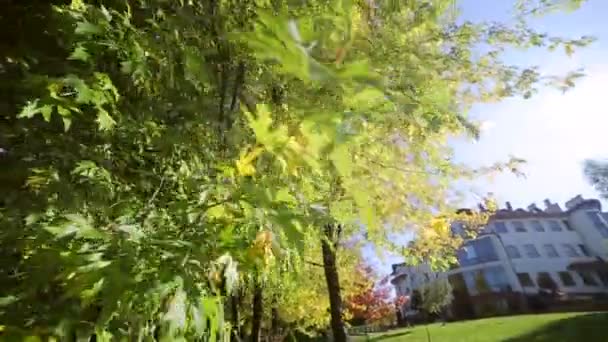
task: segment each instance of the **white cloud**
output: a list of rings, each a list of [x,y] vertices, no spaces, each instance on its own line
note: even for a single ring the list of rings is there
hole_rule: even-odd
[[[608,82],[608,64],[597,64],[586,68],[587,76],[581,80],[574,89],[564,94],[556,90],[546,89],[530,100],[510,99],[499,104],[479,106],[474,110],[476,117],[491,124],[482,131],[482,138],[475,144],[458,140],[453,144],[456,149],[456,158],[473,166],[486,165],[498,161],[505,161],[510,154],[525,159],[529,162],[524,168],[527,178],[518,178],[508,174],[497,176],[494,182],[478,182],[478,186],[485,192],[494,191],[500,200],[508,200],[523,206],[533,201],[540,201],[547,197],[562,203],[578,193],[588,197],[597,196],[584,178],[582,172],[582,162],[589,158],[608,157],[608,145],[605,140],[608,135],[608,111],[604,101],[605,94],[604,87]],[[564,68],[570,69],[570,64]]]
[[[480,131],[483,133],[485,133],[489,131],[495,127],[496,125],[497,124],[493,121],[487,120],[486,121],[482,121],[482,122],[480,125]]]

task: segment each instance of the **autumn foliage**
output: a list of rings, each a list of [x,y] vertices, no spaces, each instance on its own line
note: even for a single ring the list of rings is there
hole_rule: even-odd
[[[357,278],[360,279],[357,285],[357,290],[345,300],[345,307],[350,317],[350,321],[352,325],[371,324],[378,324],[382,323],[389,324],[395,320],[395,310],[398,305],[403,305],[406,299],[402,297],[395,299],[391,292],[391,286],[388,282],[388,276],[380,279],[371,267],[366,265],[359,265],[356,270]]]

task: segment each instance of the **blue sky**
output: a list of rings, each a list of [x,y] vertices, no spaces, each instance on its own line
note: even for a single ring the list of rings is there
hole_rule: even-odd
[[[506,161],[510,155],[525,159],[527,163],[523,168],[527,178],[519,178],[509,174],[499,175],[490,181],[479,181],[474,184],[475,191],[481,195],[492,192],[502,205],[508,200],[516,207],[525,207],[534,201],[541,207],[543,199],[548,198],[561,204],[579,193],[586,197],[597,197],[597,194],[584,178],[582,171],[583,161],[589,158],[608,158],[608,106],[604,101],[608,96],[608,64],[608,0],[590,0],[577,11],[569,13],[558,13],[540,18],[533,23],[534,28],[556,35],[575,38],[584,35],[592,35],[598,39],[593,45],[569,57],[562,53],[549,53],[537,50],[525,52],[515,51],[508,54],[505,59],[508,63],[540,65],[543,72],[562,74],[580,67],[585,69],[586,77],[578,82],[576,88],[564,94],[556,90],[547,89],[527,100],[515,98],[489,105],[477,105],[470,114],[475,118],[484,121],[485,128],[479,141],[473,142],[456,138],[452,143],[457,160],[472,166],[488,165],[498,161]],[[464,18],[472,21],[489,20],[508,21],[514,0],[459,0]],[[390,265],[400,258],[389,257],[382,260],[373,257],[369,260],[384,273],[390,272]]]
[[[570,58],[562,53],[548,53],[544,51],[512,52],[505,58],[508,62],[540,65],[543,70],[550,73],[563,73],[583,66],[587,76],[578,83],[576,88],[564,94],[556,90],[547,89],[530,99],[509,99],[500,103],[475,107],[470,114],[484,121],[487,128],[477,143],[460,140],[453,143],[457,159],[470,165],[482,165],[508,159],[509,154],[528,160],[523,170],[526,174],[525,179],[506,174],[497,177],[491,182],[479,182],[476,187],[481,194],[491,192],[503,203],[508,200],[516,206],[524,207],[533,202],[541,204],[546,197],[561,204],[580,192],[585,197],[598,197],[595,192],[583,177],[582,164],[586,158],[608,158],[608,147],[605,142],[608,125],[608,111],[602,101],[605,96],[604,86],[608,84],[608,24],[605,15],[608,11],[608,0],[589,0],[580,10],[569,13],[560,13],[537,19],[533,26],[539,30],[562,36],[577,37],[584,35],[592,35],[598,39],[591,47],[581,50]],[[506,20],[513,0],[460,0],[464,18],[475,21],[486,19]]]

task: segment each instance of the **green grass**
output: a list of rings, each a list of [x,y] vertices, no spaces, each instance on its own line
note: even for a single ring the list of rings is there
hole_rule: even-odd
[[[450,323],[444,325],[436,324],[393,330],[379,334],[372,334],[369,338],[358,336],[352,339],[356,342],[370,341],[387,342],[395,342],[399,341],[410,342],[499,342],[567,342],[571,341],[592,342],[608,342],[608,312],[588,313],[565,313],[511,316]],[[427,329],[430,336],[430,341],[427,337]]]

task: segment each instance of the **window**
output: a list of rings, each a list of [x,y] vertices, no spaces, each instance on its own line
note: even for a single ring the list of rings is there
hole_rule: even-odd
[[[605,222],[601,216],[600,218],[600,213],[595,211],[590,211],[586,212],[587,215],[593,223],[595,227],[600,233],[602,237],[607,238],[608,238],[608,227],[607,227]]]
[[[490,237],[482,237],[468,242],[458,252],[458,261],[461,266],[468,266],[498,260],[498,255],[493,242]]]
[[[469,260],[477,258],[477,255],[474,246],[467,246],[463,248],[466,254],[467,259],[469,259]]]
[[[574,231],[574,229],[572,228],[567,220],[562,220],[563,225],[565,226],[568,231]]]
[[[519,251],[516,246],[511,245],[507,245],[506,247],[505,245],[506,252],[510,259],[515,259],[521,258],[521,255]]]
[[[585,245],[581,244],[578,245],[578,246],[580,250],[583,255],[589,257],[590,255],[589,251],[588,250]]]
[[[608,286],[608,272],[606,271],[602,271],[598,272],[599,277],[601,282],[606,286]]]
[[[554,232],[558,232],[562,231],[562,228],[559,222],[560,221],[552,220],[550,222],[549,220],[550,230]]]
[[[524,247],[524,250],[528,258],[537,258],[541,256],[533,244],[526,244],[522,247]]]
[[[556,249],[555,248],[552,244],[545,244],[544,243],[543,248],[547,256],[551,258],[555,258],[559,257],[559,256]]]
[[[469,272],[464,272],[463,276],[466,286],[467,290],[473,292],[473,293],[477,291],[476,288],[475,275],[473,272],[467,271]]]
[[[523,222],[519,221],[516,221],[512,222],[512,224],[514,227],[516,232],[525,232],[527,231],[525,227]]]
[[[533,287],[535,286],[533,281],[532,279],[528,273],[517,273],[517,276],[519,281],[523,287]]]
[[[569,272],[558,272],[558,274],[562,283],[565,287],[571,287],[576,286],[576,284],[573,277],[572,276]]]
[[[566,256],[571,257],[579,257],[580,255],[572,245],[565,243],[566,244],[562,244],[562,248]]]
[[[537,276],[537,284],[539,288],[550,290],[554,290],[558,288],[558,286],[551,276],[550,273],[546,272],[539,272]]]
[[[502,266],[493,266],[495,267],[490,267],[484,270],[486,280],[488,285],[493,292],[505,291],[511,288],[510,284],[504,269]]]
[[[532,220],[534,221],[531,221],[532,226],[534,230],[534,231],[539,232],[544,232],[545,230],[545,229],[541,222],[537,220]]]
[[[598,286],[598,284],[594,277],[593,277],[592,273],[584,271],[580,271],[582,272],[578,272],[579,275],[582,279],[584,284],[588,286]]]
[[[508,233],[508,231],[505,223],[503,222],[495,222],[494,224],[494,228],[496,233]]]

